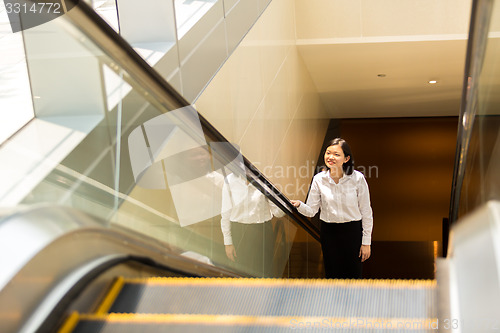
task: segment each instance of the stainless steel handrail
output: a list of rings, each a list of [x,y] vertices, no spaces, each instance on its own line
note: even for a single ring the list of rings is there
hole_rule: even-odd
[[[483,58],[488,36],[488,31],[494,0],[475,0],[472,5],[468,44],[466,57],[463,88],[458,127],[454,172],[452,182],[451,195],[449,211],[449,222],[451,226],[458,218],[458,208],[459,208],[469,146],[476,113],[477,101],[477,81],[483,62]]]

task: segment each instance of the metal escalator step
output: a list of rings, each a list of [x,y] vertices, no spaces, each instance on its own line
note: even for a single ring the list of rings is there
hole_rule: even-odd
[[[82,315],[73,332],[78,333],[119,333],[138,332],[142,333],[171,332],[194,332],[198,333],[201,331],[209,333],[244,332],[287,332],[304,329],[310,332],[324,331],[361,332],[371,331],[384,332],[397,332],[401,331],[416,332],[427,332],[434,331],[437,326],[437,319],[396,319],[362,318],[294,317],[259,317],[235,316],[187,315],[128,314],[111,314],[107,315]]]
[[[290,317],[367,318],[436,318],[436,282],[432,280],[308,280],[197,278],[154,278],[152,279],[126,280],[120,293],[111,307],[109,312],[122,313],[169,314],[195,314],[216,315]]]

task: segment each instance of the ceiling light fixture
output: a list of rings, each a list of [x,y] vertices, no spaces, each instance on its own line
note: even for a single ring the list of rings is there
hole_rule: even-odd
[[[386,77],[386,74],[380,73],[382,74],[378,74],[377,77],[382,78]]]
[[[436,84],[437,82],[437,80],[431,80],[427,82],[430,84]]]

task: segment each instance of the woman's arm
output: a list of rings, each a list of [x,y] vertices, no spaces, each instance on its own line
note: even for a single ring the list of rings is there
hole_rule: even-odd
[[[230,189],[227,183],[224,183],[222,190],[222,198],[221,221],[221,230],[223,235],[224,241],[224,245],[232,245],[231,224],[230,219],[232,208],[232,202],[231,198]]]
[[[279,218],[285,216],[285,212],[283,211],[278,207],[271,201],[268,199],[267,198],[270,208],[271,214],[275,217]]]
[[[373,214],[370,202],[370,198],[368,184],[363,176],[359,183],[358,188],[358,203],[359,207],[362,217],[362,227],[363,231],[362,242],[363,245],[371,245],[371,238],[373,226]]]
[[[318,211],[320,207],[321,201],[321,195],[318,183],[314,177],[309,194],[307,200],[305,204],[299,200],[292,200],[292,203],[297,209],[301,214],[309,217],[313,217]]]

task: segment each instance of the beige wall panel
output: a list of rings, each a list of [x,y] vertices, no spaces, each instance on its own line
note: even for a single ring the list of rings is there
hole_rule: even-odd
[[[293,115],[291,111],[292,107],[290,103],[290,99],[288,94],[289,82],[289,75],[286,69],[287,66],[283,65],[280,71],[276,74],[275,79],[265,96],[266,112],[257,116],[263,117],[271,121],[276,120],[291,119]]]
[[[215,128],[225,136],[228,141],[234,142],[233,111],[232,97],[230,93],[231,85],[230,75],[233,67],[232,64],[233,62],[229,60],[217,74],[206,88],[195,104],[198,112],[208,119]]]
[[[411,0],[363,0],[362,3],[363,36],[388,36],[411,35],[466,34],[468,31],[468,24],[470,17],[470,9],[471,1],[443,0],[421,0],[417,1]]]
[[[283,141],[290,123],[290,119],[282,118],[276,118],[271,115],[266,103],[265,101],[257,112],[256,117],[250,124],[245,134],[240,142],[244,155],[251,161],[262,168],[273,164],[279,150],[280,146]]]
[[[315,87],[295,46],[294,19],[294,2],[287,0],[274,0],[201,95],[196,102],[197,109],[230,140],[240,145],[244,155],[283,190],[286,195],[294,196],[304,192],[300,199],[304,199],[313,173],[314,165],[322,145],[328,122],[324,120],[326,113]]]
[[[496,33],[500,32],[500,3],[497,1],[496,1],[493,8],[492,13],[492,20],[490,24],[490,31],[492,32],[496,32]]]
[[[226,10],[226,19],[225,19],[227,31],[227,41],[229,53],[234,49],[245,35],[257,18],[259,14],[258,4],[253,0],[240,0],[231,10],[228,14]]]
[[[298,111],[295,117],[297,119],[323,119],[328,118],[322,104],[321,100],[317,94],[312,92],[306,92],[303,97],[301,101],[301,107]]]
[[[266,9],[266,8],[272,0],[259,0],[257,1],[259,6],[259,11],[261,11],[261,12]]]
[[[294,13],[292,1],[274,0],[269,6],[258,21],[258,27],[260,35],[259,43],[262,47],[262,66],[261,68],[263,77],[264,91],[269,88],[285,59],[290,49],[295,43]]]
[[[130,44],[143,43],[174,42],[176,38],[174,22],[174,9],[173,2],[169,1],[147,0],[138,1],[132,0],[119,0],[117,6],[120,24],[120,33]]]
[[[200,92],[213,75],[224,62],[227,56],[227,52],[225,38],[225,25],[222,20],[212,32],[193,51],[188,58],[181,63],[181,71],[183,86],[183,96],[189,101],[194,101]]]
[[[361,35],[361,0],[352,0],[348,1],[342,0],[296,0],[297,39],[333,38],[358,37]]]
[[[179,46],[179,55],[181,63],[187,59],[192,51],[196,49],[200,43],[204,43],[208,33],[224,20],[224,9],[221,1],[217,1],[208,11],[178,42]]]
[[[174,87],[178,92],[182,94],[182,84],[180,75],[180,71],[181,70],[177,69],[169,76],[167,78],[168,83]]]
[[[315,139],[311,143],[310,147],[310,151],[308,155],[311,160],[317,163],[318,157],[322,156],[323,152],[322,151],[322,147],[328,127],[329,123],[329,119],[315,119],[315,135],[310,136]],[[332,137],[327,139],[333,139]],[[318,167],[318,165],[315,166]]]
[[[328,122],[327,120],[320,121],[316,119],[304,120],[294,119],[290,124],[282,145],[276,157],[274,165],[263,172],[282,190],[286,196],[292,199],[296,199],[305,200],[310,182],[313,176],[319,151],[321,147]]]
[[[232,9],[235,4],[239,2],[239,0],[223,0],[225,14],[226,14]]]
[[[255,117],[249,125],[240,142],[243,152],[247,158],[258,166],[261,170],[268,166],[272,166],[276,158],[278,152],[287,132],[291,119],[282,117],[280,118],[272,114],[273,110],[276,111],[279,107],[279,101],[277,101],[275,96],[266,96],[266,98],[258,109]],[[272,107],[268,106],[267,97],[273,101],[270,103],[277,103]]]
[[[164,77],[167,78],[172,75],[176,71],[178,71],[180,65],[178,51],[178,47],[175,43],[164,55],[154,66],[155,70]]]
[[[468,33],[468,24],[470,17],[471,1],[461,0],[421,0],[417,1],[411,0],[355,0],[351,1],[339,0],[296,0],[297,39],[343,38],[356,37],[423,35],[462,34]]]
[[[233,119],[234,134],[233,138],[236,143],[240,141],[249,124],[254,117],[259,106],[262,102],[264,98],[264,93],[261,66],[262,68],[261,49],[256,43],[242,43],[235,51],[229,60],[231,63],[231,70],[228,76],[230,81],[229,86],[229,94],[232,99],[232,108],[229,117]]]
[[[295,116],[300,104],[304,91],[303,73],[304,65],[299,57],[298,52],[296,47],[293,47],[289,53],[286,61],[284,65],[284,69],[288,74],[288,96],[290,107],[291,117]]]

